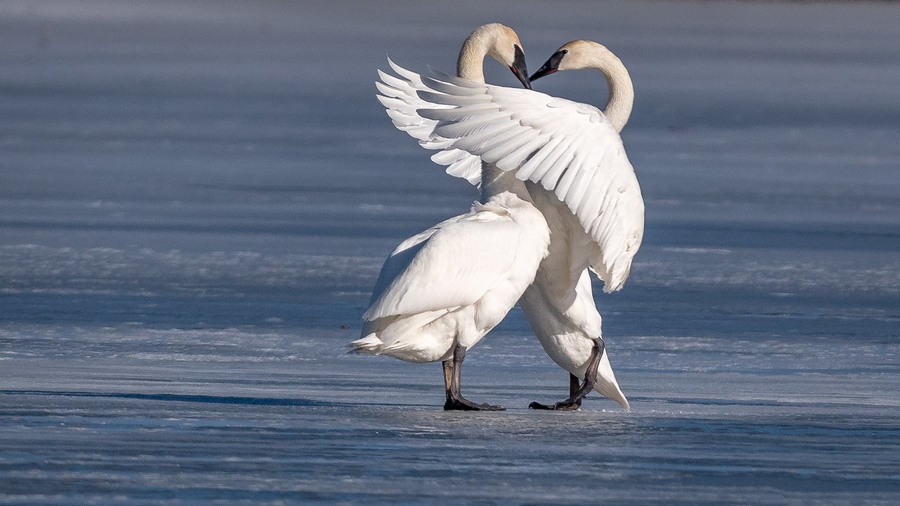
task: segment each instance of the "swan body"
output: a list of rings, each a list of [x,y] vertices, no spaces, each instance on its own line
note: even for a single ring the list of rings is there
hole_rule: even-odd
[[[566,213],[562,203],[537,187],[530,187],[536,206],[544,213],[555,239],[548,257],[537,273],[535,282],[526,292],[521,301],[523,310],[542,346],[554,362],[577,377],[584,377],[586,364],[591,352],[591,336],[601,335],[602,318],[595,306],[588,269],[595,269],[604,281],[604,292],[620,290],[630,271],[631,260],[638,250],[643,233],[644,205],[633,169],[626,160],[611,164],[599,164],[603,170],[616,170],[633,183],[615,188],[621,195],[620,225],[626,232],[625,260],[627,268],[612,273],[598,270],[597,257],[602,258],[610,243],[588,239],[574,214]],[[634,95],[631,79],[624,64],[604,46],[592,41],[578,40],[563,44],[532,77],[533,80],[560,70],[599,69],[603,74],[611,94],[600,119],[618,133],[625,127],[632,110]],[[595,388],[603,395],[616,401],[627,411],[631,407],[618,385],[606,354],[598,364],[598,378]],[[615,148],[625,150],[618,135],[604,140]],[[568,278],[559,274],[569,272]]]
[[[369,308],[363,317],[365,321],[362,338],[352,343],[358,351],[386,355],[412,362],[448,361],[457,343],[468,350],[503,319],[532,281],[549,243],[549,231],[543,216],[535,207],[511,193],[504,191],[483,204],[475,203],[469,213],[451,218],[402,242],[389,257],[379,275]]]
[[[389,256],[379,276],[365,320],[361,338],[351,343],[355,352],[382,354],[413,362],[442,361],[447,399],[444,409],[503,409],[498,406],[471,403],[460,394],[460,370],[466,351],[502,320],[532,282],[540,262],[547,255],[550,233],[543,215],[530,202],[530,196],[523,183],[499,169],[475,158],[483,182],[482,203],[476,203],[469,213],[452,218],[406,240]],[[524,86],[530,86],[520,41],[513,30],[499,23],[478,27],[465,41],[459,55],[457,72],[467,82],[484,82],[482,65],[487,55],[508,66]]]
[[[604,283],[604,292],[618,291],[623,286],[643,236],[644,208],[640,188],[618,132],[627,123],[633,101],[633,90],[627,70],[618,58],[602,45],[588,41],[573,41],[561,47],[531,79],[558,71],[582,68],[599,68],[608,82],[611,96],[605,110],[528,90],[504,88],[461,80],[433,70],[434,77],[422,77],[390,62],[398,78],[382,72],[382,101],[396,126],[419,140],[422,146],[436,151],[431,160],[448,167],[448,173],[484,187],[484,175],[475,168],[484,161],[524,182],[534,205],[542,212],[551,230],[550,249],[520,304],[542,346],[554,362],[579,378],[586,378],[594,339],[602,337],[602,319],[594,303],[588,269],[594,270]],[[596,390],[628,410],[629,404],[618,385],[605,349],[597,366]]]

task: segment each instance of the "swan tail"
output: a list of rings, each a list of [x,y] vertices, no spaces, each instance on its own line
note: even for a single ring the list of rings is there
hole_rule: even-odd
[[[383,342],[374,332],[364,337],[350,343],[351,348],[348,353],[355,354],[374,354],[376,355],[381,354],[382,350]]]
[[[595,390],[604,396],[617,402],[625,411],[630,411],[630,406],[628,401],[618,384],[613,371],[609,360],[608,353],[604,349],[598,368],[598,375]]]

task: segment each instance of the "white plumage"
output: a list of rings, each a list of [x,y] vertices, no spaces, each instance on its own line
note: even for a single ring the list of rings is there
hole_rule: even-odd
[[[594,304],[587,268],[592,268],[604,282],[604,291],[611,292],[622,288],[643,236],[644,207],[640,189],[618,132],[627,121],[634,96],[626,67],[604,46],[590,41],[574,41],[562,46],[537,74],[580,68],[599,68],[606,76],[611,96],[605,112],[593,107],[529,90],[499,87],[467,81],[432,70],[434,77],[422,77],[389,61],[399,78],[383,73],[379,97],[397,127],[419,140],[422,146],[436,151],[431,160],[448,166],[447,172],[480,185],[478,166],[483,160],[525,182],[535,206],[543,213],[551,230],[550,252],[520,303],[544,349],[557,364],[578,377],[584,379],[595,339],[601,337],[601,317]],[[597,391],[628,408],[628,402],[619,388],[605,352],[598,365]]]
[[[600,110],[595,107],[529,90],[495,86],[467,81],[435,71],[435,77],[421,77],[392,63],[392,68],[419,81],[406,81],[406,86],[418,98],[399,106],[400,98],[392,97],[396,102],[382,99],[399,128],[422,140],[423,147],[442,150],[431,158],[439,163],[450,162],[447,172],[477,183],[480,176],[480,160],[491,163],[501,170],[514,172],[519,180],[537,183],[563,201],[598,246],[591,256],[591,265],[605,283],[604,291],[620,290],[629,273],[632,260],[640,245],[643,233],[643,202],[637,180],[618,133]],[[382,83],[382,93],[401,94],[400,87]]]
[[[448,220],[403,242],[385,262],[375,288],[370,307],[364,316],[366,322],[360,339],[351,343],[356,352],[382,354],[414,362],[443,361],[446,396],[445,409],[503,409],[469,401],[460,394],[460,370],[466,351],[502,320],[532,282],[541,260],[546,256],[549,243],[549,230],[543,216],[530,202],[530,196],[522,183],[512,178],[499,177],[482,196],[483,204],[476,203],[469,213]],[[507,65],[523,84],[529,85],[521,43],[513,30],[497,23],[479,27],[466,40],[459,55],[458,73],[466,79],[483,81],[482,61],[488,55]],[[387,96],[380,98],[398,109],[397,116],[414,114],[416,105]],[[423,121],[403,126],[412,135],[424,135],[430,124]],[[490,181],[498,169],[475,158],[479,168]],[[382,79],[392,79],[383,74]]]
[[[409,71],[398,65],[388,58],[389,65],[402,79],[382,71],[378,69],[379,81],[375,83],[379,93],[376,97],[385,108],[394,125],[400,130],[419,140],[423,147],[430,149],[442,149],[430,157],[434,162],[447,167],[446,172],[451,175],[465,179],[474,185],[480,185],[482,165],[481,158],[459,149],[446,148],[446,141],[431,143],[437,121],[426,119],[419,115],[417,110],[439,106],[418,98],[417,91],[426,89],[420,78],[419,74]]]
[[[369,309],[364,315],[363,338],[352,343],[359,351],[388,355],[411,362],[427,362],[449,360],[456,344],[470,348],[503,319],[532,281],[549,243],[549,231],[542,215],[532,205],[505,191],[483,204],[475,203],[470,212],[447,220],[402,242],[386,261],[378,278]]]

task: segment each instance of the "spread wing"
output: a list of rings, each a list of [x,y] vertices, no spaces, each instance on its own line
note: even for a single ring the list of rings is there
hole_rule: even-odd
[[[447,166],[446,172],[451,175],[465,179],[475,186],[480,185],[481,171],[481,159],[477,156],[460,149],[447,147],[450,140],[435,136],[434,129],[438,122],[423,117],[417,113],[417,109],[447,107],[428,102],[420,98],[417,93],[428,90],[419,75],[401,67],[388,58],[388,63],[397,76],[378,70],[379,78],[375,85],[379,93],[376,96],[397,128],[418,140],[423,147],[439,151],[430,158],[437,164]]]
[[[463,152],[507,171],[514,171],[518,179],[531,181],[551,192],[569,208],[596,244],[590,264],[604,282],[604,291],[619,290],[629,274],[632,261],[642,241],[644,221],[644,207],[639,185],[618,133],[599,109],[591,106],[529,90],[496,86],[472,82],[434,71],[435,77],[422,77],[403,69],[410,90],[415,90],[418,101],[408,97],[405,113],[407,125],[417,121],[417,134],[422,146],[443,151],[432,157],[437,162],[466,160],[458,152]]]

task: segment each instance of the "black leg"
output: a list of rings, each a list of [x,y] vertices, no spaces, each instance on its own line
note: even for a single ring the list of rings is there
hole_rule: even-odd
[[[580,379],[575,375],[570,373],[570,398],[575,397],[580,388]],[[581,397],[577,401],[578,408],[580,408],[582,401]]]
[[[547,410],[576,410],[580,408],[583,398],[592,391],[596,383],[599,363],[605,348],[602,338],[596,338],[586,370],[584,383],[579,385],[577,376],[570,375],[570,395],[568,399],[558,402],[553,405],[546,405],[536,402],[532,402],[528,407],[532,409]]]
[[[452,359],[449,359],[442,362],[442,366],[445,386],[445,394],[448,403],[451,397],[451,392],[453,388],[453,376],[454,368]]]
[[[453,357],[443,362],[443,368],[445,384],[446,401],[444,406],[444,410],[498,411],[505,410],[502,406],[497,406],[486,404],[477,404],[464,398],[461,393],[461,365],[465,357],[466,349],[458,344],[454,349]]]

